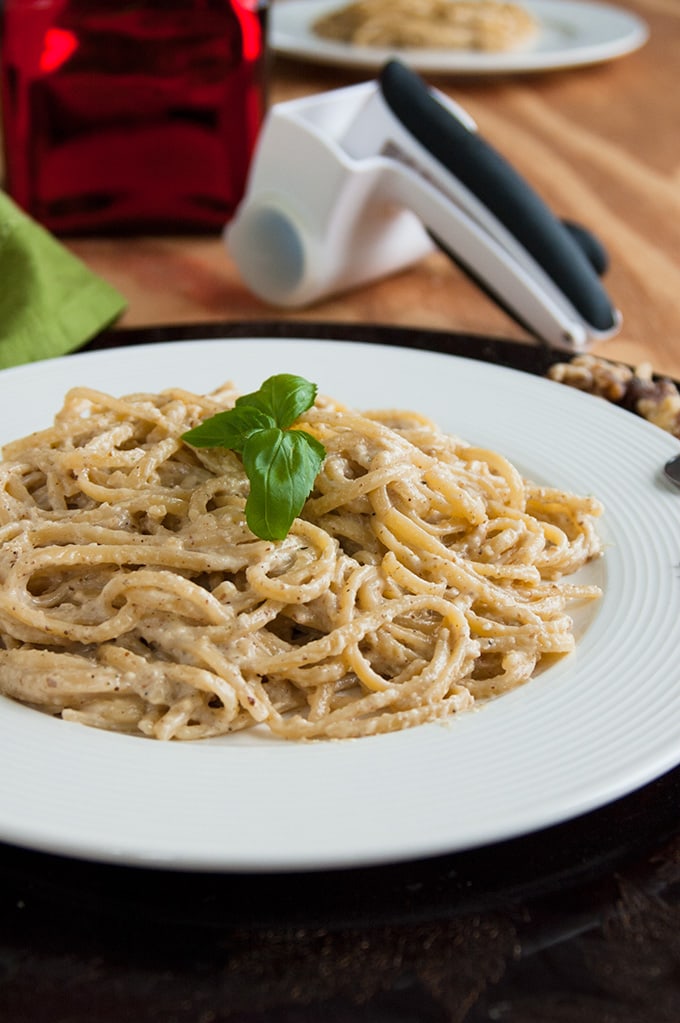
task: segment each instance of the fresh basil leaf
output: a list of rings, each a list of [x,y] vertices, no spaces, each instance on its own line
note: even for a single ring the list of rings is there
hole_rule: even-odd
[[[246,504],[246,520],[253,533],[266,540],[282,540],[288,533],[293,521],[299,514],[312,489],[325,455],[324,447],[306,432],[294,430],[287,431],[274,428],[252,434],[245,443],[243,450],[243,463],[250,482],[250,491]]]
[[[252,532],[264,539],[284,539],[311,491],[326,454],[324,446],[310,434],[301,430],[288,430],[297,418],[313,405],[317,394],[317,386],[303,378],[290,374],[279,374],[267,378],[258,391],[237,398],[233,409],[218,413],[182,435],[182,439],[196,447],[220,447],[233,450],[240,454],[251,486],[246,505],[246,520]]]
[[[257,409],[272,417],[276,425],[283,429],[290,427],[298,417],[312,406],[317,395],[317,386],[303,378],[292,374],[277,374],[266,379],[257,392],[241,396],[236,401],[236,407],[250,406]]]
[[[276,425],[272,418],[256,407],[236,407],[216,414],[182,435],[182,439],[194,447],[221,447],[241,452],[248,437],[255,432],[268,429]]]
[[[327,454],[325,446],[313,436],[307,432],[302,430],[294,430],[290,433],[298,434],[306,439],[307,444],[310,449],[311,457],[316,458],[318,462],[314,476],[307,494],[311,493],[316,477]]]

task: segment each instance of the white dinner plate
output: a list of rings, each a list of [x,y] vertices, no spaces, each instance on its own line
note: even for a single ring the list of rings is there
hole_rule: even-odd
[[[648,27],[640,17],[617,6],[583,0],[523,0],[523,6],[534,15],[539,24],[539,34],[530,46],[508,53],[491,53],[456,50],[431,50],[411,48],[395,50],[356,46],[324,39],[313,32],[311,25],[319,16],[344,5],[341,0],[280,0],[271,7],[270,43],[273,49],[282,55],[315,62],[377,71],[390,57],[396,56],[417,71],[444,74],[465,74],[482,75],[515,72],[536,72],[598,63],[623,56],[641,47],[648,38]]]
[[[660,467],[679,447],[671,436],[615,406],[548,380],[472,360],[407,349],[333,341],[236,339],[179,342],[76,355],[0,372],[0,442],[48,425],[70,385],[90,385],[117,395],[178,385],[203,393],[229,378],[241,389],[253,390],[272,372],[293,372],[314,380],[322,391],[358,408],[397,406],[422,410],[448,431],[502,452],[534,480],[601,497],[606,509],[601,528],[607,551],[588,571],[603,588],[603,597],[579,627],[577,650],[513,692],[444,724],[429,724],[393,734],[344,741],[288,742],[253,731],[215,740],[169,743],[106,732],[59,720],[0,696],[0,841],[100,861],[189,869],[250,871],[310,869],[368,865],[460,850],[532,832],[597,808],[649,782],[680,762],[680,494],[664,481]]]

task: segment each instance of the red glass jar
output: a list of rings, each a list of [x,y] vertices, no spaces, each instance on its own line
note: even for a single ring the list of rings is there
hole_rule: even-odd
[[[201,231],[221,228],[233,213],[243,193],[251,156],[266,106],[266,2],[256,0],[5,0],[1,52],[3,128],[7,191],[21,207],[52,231],[60,234]]]

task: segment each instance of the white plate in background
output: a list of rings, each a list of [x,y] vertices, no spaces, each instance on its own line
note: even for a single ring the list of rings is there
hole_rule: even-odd
[[[639,16],[618,6],[584,0],[523,0],[522,4],[539,22],[538,38],[528,47],[510,52],[494,53],[448,49],[440,50],[413,48],[393,50],[373,47],[361,47],[325,39],[312,32],[312,22],[325,13],[343,6],[342,0],[278,0],[270,9],[270,43],[273,50],[285,56],[314,62],[367,70],[379,70],[388,59],[395,56],[417,71],[441,74],[472,75],[546,71],[598,63],[623,56],[641,47],[648,39],[648,26]]]

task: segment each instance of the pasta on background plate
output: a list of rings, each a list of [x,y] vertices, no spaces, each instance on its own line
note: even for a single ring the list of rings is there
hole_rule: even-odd
[[[523,5],[503,0],[357,0],[344,5],[340,4],[312,22],[312,29],[319,37],[347,44],[367,47],[505,52],[529,46],[538,38],[539,26],[532,14]]]
[[[359,413],[323,397],[295,423],[323,444],[327,454],[308,500],[283,541],[260,540],[248,527],[243,513],[249,485],[240,456],[230,450],[193,448],[181,435],[221,409],[231,408],[239,393],[230,383],[205,397],[177,389],[118,398],[82,387],[69,391],[52,427],[5,445],[0,471],[0,693],[43,711],[92,726],[162,739],[215,737],[259,724],[288,739],[360,737],[448,717],[527,682],[542,659],[567,654],[575,647],[570,605],[598,597],[599,589],[566,579],[602,551],[595,525],[602,509],[597,500],[531,484],[500,454],[464,443],[415,412],[385,410]]]

